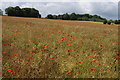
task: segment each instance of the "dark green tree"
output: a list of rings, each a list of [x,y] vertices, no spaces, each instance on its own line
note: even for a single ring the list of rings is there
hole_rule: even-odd
[[[39,11],[34,8],[22,8],[22,9],[18,6],[14,7],[9,7],[5,9],[6,14],[8,14],[8,16],[12,16],[25,17],[32,17],[39,18],[37,17],[41,18],[41,14],[40,16]]]
[[[63,19],[63,15],[59,15],[58,14],[57,19]]]
[[[107,24],[111,25],[111,21],[108,21]]]
[[[77,20],[77,15],[74,13],[73,12],[70,16],[70,20]]]
[[[63,15],[63,20],[70,20],[70,17],[68,13],[64,14]]]
[[[53,15],[52,14],[48,14],[50,15],[47,15],[48,20],[49,19],[53,19]]]
[[[107,24],[107,20],[105,20],[104,19],[103,24]]]

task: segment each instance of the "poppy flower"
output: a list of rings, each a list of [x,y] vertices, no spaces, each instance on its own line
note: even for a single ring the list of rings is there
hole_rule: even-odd
[[[7,52],[4,51],[1,53],[5,54]]]
[[[103,47],[103,45],[100,45],[100,47]]]
[[[69,46],[70,46],[70,43],[66,44]]]
[[[68,50],[68,52],[71,52],[71,50]]]
[[[46,49],[40,49],[40,51],[44,51]]]
[[[64,37],[62,37],[62,41],[66,40],[66,38]]]
[[[103,63],[98,63],[98,65],[101,65]]]
[[[96,41],[98,41],[97,39]]]
[[[63,33],[61,34],[65,34],[67,33]]]
[[[7,45],[7,43],[2,43],[2,45]]]
[[[95,58],[94,61],[95,62],[96,62]]]
[[[90,60],[90,63],[92,63],[92,60]]]
[[[91,49],[91,51],[95,51],[95,49]]]
[[[15,72],[12,72],[12,74],[15,74]]]
[[[51,57],[51,59],[54,59],[54,57]]]
[[[82,62],[78,62],[78,64],[82,64]]]
[[[69,75],[72,73],[68,72],[65,74]]]
[[[33,50],[37,50],[38,49],[33,47]]]
[[[91,68],[91,71],[94,71],[94,68]]]
[[[8,69],[8,72],[11,72],[12,70],[13,69]]]
[[[114,64],[112,63],[111,61],[110,65]]]
[[[44,46],[47,47],[48,47],[48,45]]]
[[[97,58],[96,54],[95,56],[94,54],[94,58]]]
[[[116,56],[116,60],[117,59],[120,57]]]
[[[15,43],[10,43],[10,45],[13,45]]]
[[[37,55],[40,56],[40,54]]]

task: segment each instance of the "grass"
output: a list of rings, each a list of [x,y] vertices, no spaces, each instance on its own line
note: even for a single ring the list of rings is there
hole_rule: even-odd
[[[1,18],[3,18],[2,29],[2,41],[3,71],[3,78],[117,78],[118,76],[118,58],[117,58],[119,53],[118,50],[118,26],[111,25],[107,25],[96,23],[87,22],[73,21],[54,20],[46,19],[25,18],[9,17],[5,16]]]

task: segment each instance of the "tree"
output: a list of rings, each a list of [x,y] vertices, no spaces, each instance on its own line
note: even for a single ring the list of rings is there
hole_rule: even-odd
[[[107,20],[105,20],[104,19],[103,24],[107,24]]]
[[[77,20],[77,17],[75,13],[72,13],[70,16],[70,20]]]
[[[58,14],[57,19],[63,19],[63,15],[59,15]]]
[[[12,16],[25,17],[30,17],[41,18],[41,14],[39,14],[39,11],[34,8],[22,8],[22,9],[18,6],[14,7],[9,7],[5,9],[6,14],[8,14],[8,16]]]
[[[57,16],[55,15],[53,15],[53,19],[57,19]]]
[[[116,24],[120,24],[120,20],[115,20],[114,23]]]
[[[70,20],[70,17],[68,13],[67,13],[63,15],[63,20]]]
[[[15,16],[14,13],[15,13],[15,9],[13,7],[9,7],[5,9],[6,14],[8,14],[8,16]]]
[[[111,23],[111,21],[106,22],[110,25]]]
[[[3,12],[0,8],[0,15],[3,15]]]
[[[48,15],[47,16],[48,19],[53,19],[53,15],[50,14]]]

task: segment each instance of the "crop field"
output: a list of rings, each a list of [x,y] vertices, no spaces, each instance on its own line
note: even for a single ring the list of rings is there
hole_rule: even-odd
[[[3,16],[2,19],[2,66],[2,74],[3,78],[117,78],[118,76],[118,56],[119,54],[118,49],[118,45],[120,42],[118,42],[118,26],[105,24],[94,22],[78,21],[74,21],[45,19],[29,18],[11,17]]]

